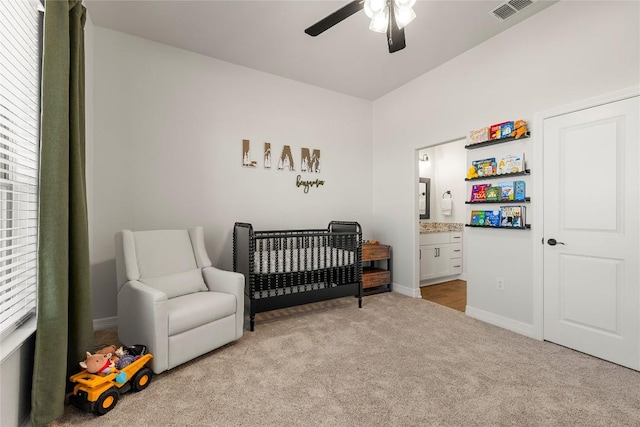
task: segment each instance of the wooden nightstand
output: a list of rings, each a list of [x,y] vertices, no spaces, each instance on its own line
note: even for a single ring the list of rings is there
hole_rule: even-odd
[[[372,291],[392,291],[391,272],[391,248],[389,245],[375,244],[364,244],[362,247],[362,253],[363,271],[362,275],[363,291],[367,292]],[[386,268],[382,268],[377,265],[382,261],[386,261]]]

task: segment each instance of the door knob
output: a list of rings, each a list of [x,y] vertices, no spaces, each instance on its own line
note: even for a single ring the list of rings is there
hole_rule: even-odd
[[[565,245],[565,243],[564,242],[560,242],[555,239],[551,238],[546,242],[551,246],[555,246],[557,244]]]

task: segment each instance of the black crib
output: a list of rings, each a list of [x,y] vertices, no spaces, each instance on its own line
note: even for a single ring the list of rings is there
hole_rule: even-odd
[[[256,313],[352,295],[358,297],[358,306],[362,308],[362,286],[361,282],[362,268],[361,254],[362,250],[362,234],[360,225],[356,222],[331,221],[326,229],[255,231],[251,224],[238,222],[234,224],[233,243],[233,267],[235,272],[242,273],[245,277],[245,306],[250,318],[250,331],[254,330]]]

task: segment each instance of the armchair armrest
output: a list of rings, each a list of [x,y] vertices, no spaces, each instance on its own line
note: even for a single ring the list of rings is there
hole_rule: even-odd
[[[151,363],[154,372],[158,373],[168,369],[168,327],[167,296],[162,292],[152,288],[136,280],[130,280],[123,285],[118,293],[118,337],[123,344],[128,345],[142,344],[147,346],[150,352],[154,354],[154,358]]]
[[[222,292],[232,294],[236,297],[236,338],[240,338],[243,334],[244,320],[244,291],[245,279],[243,274],[220,269],[213,267],[206,267],[202,269],[204,280],[210,291]]]

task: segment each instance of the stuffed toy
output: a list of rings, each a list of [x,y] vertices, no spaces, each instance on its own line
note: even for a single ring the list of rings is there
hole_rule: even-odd
[[[92,355],[92,354],[86,351],[86,360],[81,362],[80,361],[80,366],[84,369],[89,373],[98,374],[107,374],[112,372],[115,368],[115,363],[111,359],[111,353],[101,354],[97,353]]]
[[[108,345],[101,349],[96,352],[96,354],[111,354],[110,359],[115,365],[116,369],[120,370],[127,366],[139,358],[141,356],[134,353],[136,353],[134,348],[129,348],[125,349],[121,346],[117,348],[113,345]]]
[[[517,120],[514,125],[514,129],[512,133],[511,131],[510,137],[515,137],[515,139],[518,139],[527,132],[527,126],[526,121],[522,120]]]
[[[122,384],[126,382],[127,378],[127,374],[124,372],[118,372],[115,363],[112,359],[112,354],[108,353],[102,354],[98,353],[92,354],[86,351],[86,360],[81,362],[79,365],[89,373],[100,375],[106,375],[112,373],[117,373],[115,380],[118,383]]]
[[[470,179],[477,178],[478,176],[477,170],[476,166],[472,165],[469,169],[467,174],[467,178]]]
[[[110,354],[110,360],[116,365],[117,365],[119,361],[118,352],[115,346],[116,345],[108,345],[95,352],[97,353],[95,354]],[[120,349],[122,348],[121,346]]]
[[[118,360],[116,364],[117,369],[122,369],[132,363],[136,360],[142,356],[130,354],[128,351],[123,350],[123,346],[115,350],[115,354],[117,355]]]

